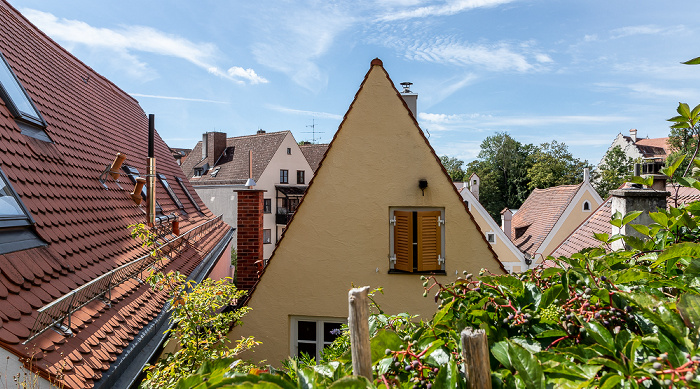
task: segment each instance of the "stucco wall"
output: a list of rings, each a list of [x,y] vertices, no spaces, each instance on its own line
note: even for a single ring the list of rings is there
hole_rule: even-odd
[[[243,320],[245,324],[231,333],[233,339],[253,335],[264,344],[256,346],[256,353],[245,355],[256,360],[264,359],[276,366],[290,354],[290,317],[297,316],[347,318],[347,291],[353,286],[384,287],[384,294],[376,295],[376,300],[387,313],[409,312],[428,319],[437,308],[432,296],[425,298],[418,274],[389,274],[390,207],[442,207],[445,211],[445,243],[446,275],[438,276],[440,282],[451,282],[461,271],[477,272],[484,267],[500,273],[500,266],[445,173],[381,67],[374,66],[339,130],[313,183],[260,281],[249,303],[252,310]],[[423,195],[418,186],[418,180],[428,179],[428,187]]]
[[[558,228],[552,238],[543,249],[537,250],[544,257],[549,255],[587,218],[599,207],[602,202],[600,198],[594,191],[592,187],[582,189],[580,195],[575,197],[567,210],[563,215],[565,218],[563,222]],[[585,201],[589,202],[591,207],[589,211],[583,211],[583,205]],[[539,254],[536,259],[540,260]]]
[[[0,361],[2,362],[0,365],[0,387],[5,388],[7,383],[7,388],[18,387],[25,387],[35,389],[52,389],[57,388],[45,379],[40,377],[36,374],[31,372],[25,368],[16,355],[10,353],[4,349],[0,348]],[[19,379],[16,383],[12,378],[19,374]]]
[[[217,186],[199,186],[193,185],[196,192],[201,199],[214,215],[223,215],[222,220],[234,228],[237,226],[237,203],[234,190],[242,187],[233,185]],[[235,248],[236,240],[236,233],[234,232],[233,244]]]

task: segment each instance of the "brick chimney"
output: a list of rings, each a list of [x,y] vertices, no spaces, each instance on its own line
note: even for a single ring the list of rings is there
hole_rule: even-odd
[[[208,158],[210,162],[211,166],[214,166],[223,153],[226,148],[226,133],[220,132],[208,132],[203,134],[202,147],[202,158]]]
[[[238,199],[237,213],[238,211],[237,230],[237,247],[236,286],[242,290],[250,290],[256,282],[259,276],[259,272],[263,259],[263,194],[265,190],[240,189],[236,191]]]
[[[623,216],[628,213],[634,211],[643,211],[643,213],[632,222],[620,228],[612,226],[612,235],[619,234],[626,236],[634,236],[638,238],[644,238],[641,234],[631,227],[630,224],[636,224],[649,225],[654,221],[649,217],[649,212],[656,212],[660,209],[666,209],[666,198],[671,193],[664,191],[659,191],[648,188],[625,188],[611,191],[610,194],[612,196],[611,211],[613,215],[619,211]],[[626,249],[623,239],[621,239],[611,243],[614,250]]]

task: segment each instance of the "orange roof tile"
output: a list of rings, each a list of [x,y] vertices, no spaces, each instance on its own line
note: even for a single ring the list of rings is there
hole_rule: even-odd
[[[513,216],[511,223],[512,227],[511,240],[519,250],[534,257],[538,250],[581,186],[581,184],[575,185],[565,185],[543,189],[535,189]]]
[[[34,366],[43,377],[63,372],[62,384],[71,388],[87,388],[106,378],[106,372],[134,337],[163,308],[165,297],[162,292],[152,292],[146,284],[126,282],[113,289],[111,307],[97,299],[72,314],[71,326],[75,336],[70,337],[48,330],[26,344],[22,344],[30,335],[41,308],[75,289],[118,267],[144,255],[145,251],[130,235],[127,226],[145,222],[143,209],[134,204],[129,195],[134,185],[123,174],[119,179],[122,189],[110,178],[105,191],[97,178],[118,152],[128,155],[125,163],[145,174],[148,119],[136,100],[77,59],[41,32],[4,0],[0,0],[0,51],[46,121],[45,131],[54,142],[48,143],[23,135],[4,101],[0,98],[0,168],[33,218],[36,234],[48,245],[0,255],[0,346],[18,356],[29,357],[36,353]],[[155,144],[158,172],[165,175],[184,208],[181,212],[157,181],[157,199],[166,213],[177,212],[183,232],[214,217],[197,195],[173,158],[165,142],[156,134]],[[189,274],[212,250],[230,239],[230,227],[218,221],[200,241],[188,243],[172,254],[165,268]],[[202,212],[189,201],[180,185],[175,182],[176,176],[181,179]],[[120,318],[122,322],[119,330],[113,328]]]

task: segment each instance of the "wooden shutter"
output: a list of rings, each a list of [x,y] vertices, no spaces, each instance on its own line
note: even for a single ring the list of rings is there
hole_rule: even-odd
[[[396,258],[394,269],[411,272],[413,269],[413,227],[412,212],[408,211],[394,211],[395,222],[394,231],[394,254]]]
[[[417,212],[418,246],[418,271],[437,271],[441,270],[441,265],[438,260],[441,255],[441,244],[442,240],[441,233],[441,227],[439,223],[441,215],[441,211],[427,211],[423,212]]]

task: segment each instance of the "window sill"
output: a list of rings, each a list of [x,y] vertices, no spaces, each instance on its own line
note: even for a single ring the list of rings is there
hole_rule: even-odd
[[[438,271],[420,271],[410,272],[399,270],[394,269],[390,269],[387,274],[398,274],[413,275],[417,274],[422,275],[446,275],[446,271],[442,270]]]

